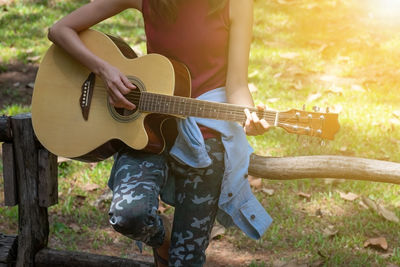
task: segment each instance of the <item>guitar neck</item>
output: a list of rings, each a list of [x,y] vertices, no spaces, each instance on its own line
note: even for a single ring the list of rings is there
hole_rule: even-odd
[[[278,112],[274,111],[259,111],[255,108],[225,103],[212,102],[185,97],[173,96],[145,92],[141,92],[139,104],[139,110],[152,113],[157,113],[180,116],[188,116],[206,118],[221,120],[235,121],[242,124],[246,120],[246,116],[244,112],[244,108],[248,108],[250,112],[256,112],[260,119],[263,118],[271,125],[276,125],[278,120]]]

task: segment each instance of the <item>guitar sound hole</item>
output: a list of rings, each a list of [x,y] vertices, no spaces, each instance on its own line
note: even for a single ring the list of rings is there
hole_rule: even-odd
[[[115,107],[115,110],[119,115],[124,116],[129,116],[137,112],[139,104],[140,95],[140,91],[137,89],[136,89],[126,95],[125,96],[126,99],[132,103],[135,104],[136,108],[132,110],[130,110],[123,108],[119,108]]]

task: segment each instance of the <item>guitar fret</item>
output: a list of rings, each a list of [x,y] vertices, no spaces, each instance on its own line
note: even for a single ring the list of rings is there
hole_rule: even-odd
[[[154,99],[154,103],[155,107],[154,105],[154,110],[159,113],[160,112],[159,108],[160,110],[160,105],[157,104],[159,100],[159,96],[157,95],[155,95]]]
[[[236,121],[243,124],[246,120],[244,109],[248,108],[251,113],[256,112],[260,119],[265,119],[271,125],[284,128],[286,131],[298,134],[327,136],[323,130],[325,124],[315,125],[322,122],[320,112],[313,117],[313,113],[302,114],[301,116],[297,115],[298,111],[295,115],[290,114],[293,112],[280,112],[270,110],[260,111],[257,108],[241,106],[225,103],[221,103],[206,101],[184,97],[156,94],[155,93],[141,92],[139,103],[139,109],[146,112],[152,112],[172,115],[200,117],[223,120]],[[337,114],[335,119],[337,120]]]
[[[165,112],[167,113],[171,113],[171,103],[170,98],[166,97]]]
[[[233,121],[244,122],[246,118],[244,111],[245,107],[241,106],[237,106],[225,103],[220,103],[205,101],[183,97],[158,94],[152,93],[142,92],[142,96],[139,102],[139,108],[144,111],[174,115],[178,115],[199,117]],[[260,112],[255,108],[249,108],[250,112],[257,112],[260,118],[265,118],[270,125],[275,125],[275,120],[277,119],[276,112],[270,111]]]

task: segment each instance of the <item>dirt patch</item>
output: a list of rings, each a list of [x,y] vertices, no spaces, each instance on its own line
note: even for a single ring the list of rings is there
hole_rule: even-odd
[[[30,105],[33,89],[34,83],[38,68],[38,65],[30,64],[15,63],[1,66],[0,79],[0,110],[6,106],[13,104]]]
[[[256,252],[250,252],[236,247],[231,243],[227,240],[223,238],[223,239],[211,241],[211,242],[206,252],[207,256],[207,260],[205,266],[208,267],[238,266],[248,266],[252,263],[268,263],[270,258],[271,258],[269,254],[264,251]]]

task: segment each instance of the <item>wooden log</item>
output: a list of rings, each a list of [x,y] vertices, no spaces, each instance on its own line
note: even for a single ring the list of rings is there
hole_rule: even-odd
[[[39,182],[38,186],[39,194],[39,205],[42,207],[49,207],[58,203],[58,179],[57,175],[58,173],[57,156],[48,151],[44,149],[39,149],[38,161],[39,167]]]
[[[3,116],[0,116],[0,142],[8,142],[12,140],[11,128],[10,123],[10,118],[7,116]]]
[[[4,204],[7,206],[14,206],[18,204],[17,181],[16,173],[15,168],[16,168],[15,163],[14,156],[13,143],[2,143],[2,156],[3,168],[4,190]]]
[[[1,233],[0,234],[0,267],[3,263],[4,266],[14,266],[15,264],[16,257],[17,253],[17,236],[11,235],[5,235]]]
[[[289,157],[277,158],[260,156],[253,154],[251,157],[251,163],[249,167],[249,174],[255,176],[267,179],[278,180],[288,180],[308,178],[336,178],[391,183],[396,184],[400,184],[400,163],[353,157],[341,156],[309,156]]]
[[[154,266],[154,264],[148,262],[138,261],[111,256],[100,255],[87,253],[83,252],[69,251],[64,251],[49,249],[42,249],[36,254],[35,261],[35,267],[46,267],[50,266],[65,267],[107,267],[111,266],[116,267],[147,267]]]
[[[39,206],[38,187],[39,180],[38,175],[38,153],[37,144],[35,140],[31,122],[30,114],[21,114],[11,118],[11,123],[13,135],[13,141],[17,174],[19,209],[19,237],[16,267],[27,267],[34,266],[34,257],[36,253],[47,245],[49,229],[47,209]]]

